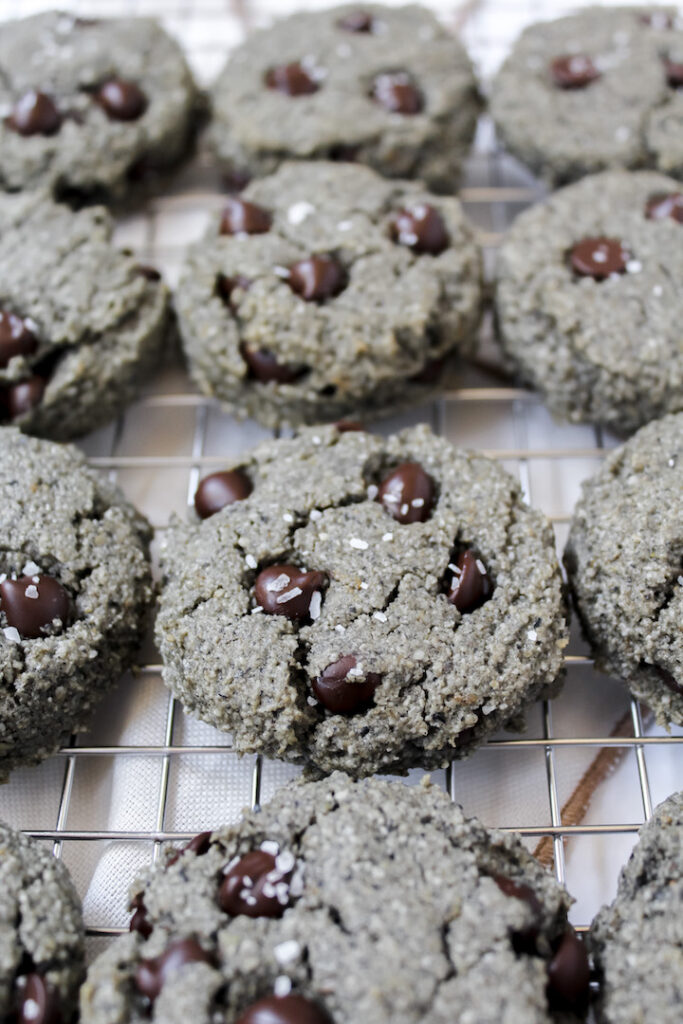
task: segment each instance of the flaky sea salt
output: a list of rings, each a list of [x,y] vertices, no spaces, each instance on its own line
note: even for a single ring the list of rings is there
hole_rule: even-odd
[[[365,550],[369,547],[368,542],[359,538],[354,537],[349,539],[349,545],[354,548],[360,550]]]
[[[292,983],[290,978],[284,975],[276,977],[273,984],[273,992],[276,997],[282,998],[290,994],[292,987]]]
[[[39,566],[33,561],[27,561],[22,570],[22,574],[26,576],[32,576],[40,574],[41,570]]]
[[[15,627],[5,627],[3,630],[4,635],[7,640],[14,643],[20,643],[21,639],[20,635],[18,631]]]
[[[314,621],[319,618],[321,610],[321,595],[320,591],[315,591],[312,596],[309,607],[309,612],[310,618]]]
[[[33,584],[31,584],[25,588],[25,596],[30,599],[38,599],[39,595],[38,588]]]
[[[290,206],[287,211],[287,219],[290,224],[297,225],[301,223],[314,212],[315,208],[310,202],[304,200],[295,203]]]
[[[245,557],[245,562],[248,567],[252,569],[257,568],[257,562],[254,556],[248,553]]]
[[[302,588],[296,586],[276,597],[276,604],[281,604],[286,603],[301,595],[303,592]]]
[[[273,948],[273,953],[277,962],[284,965],[295,960],[300,956],[301,950],[300,944],[295,940],[285,940]]]

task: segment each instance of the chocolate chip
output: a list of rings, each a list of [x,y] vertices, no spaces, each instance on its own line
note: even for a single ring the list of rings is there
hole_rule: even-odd
[[[325,1010],[316,1003],[300,995],[292,994],[285,996],[268,996],[249,1006],[239,1018],[236,1024],[332,1024],[331,1019]]]
[[[194,503],[197,514],[202,519],[207,519],[225,507],[239,501],[246,499],[251,493],[253,488],[251,482],[244,472],[237,470],[217,472],[209,475],[201,480],[195,494]]]
[[[352,432],[362,432],[366,429],[360,421],[341,420],[333,424],[339,433]]]
[[[348,13],[337,21],[337,26],[343,30],[355,33],[369,33],[373,31],[374,23],[372,15],[368,12],[357,10]]]
[[[424,203],[419,203],[408,209],[401,209],[391,223],[391,234],[394,241],[409,248],[419,254],[438,255],[448,247],[449,239],[443,219],[437,210],[431,205]]]
[[[319,85],[298,61],[284,65],[278,65],[268,70],[265,76],[265,83],[269,89],[273,89],[293,97],[313,94],[319,89]]]
[[[422,96],[408,73],[403,71],[381,73],[375,77],[371,91],[371,95],[374,100],[389,111],[406,115],[414,115],[420,112],[424,105]]]
[[[135,269],[137,273],[152,282],[160,281],[162,277],[161,273],[154,267],[148,265],[138,264]]]
[[[550,72],[555,85],[563,89],[583,89],[602,76],[590,57],[583,55],[571,55],[555,58],[550,65]]]
[[[327,710],[333,713],[350,714],[364,710],[372,704],[374,694],[382,679],[379,673],[364,673],[358,669],[362,664],[355,655],[346,655],[325,668],[321,675],[312,680],[311,687],[314,695]],[[358,676],[353,676],[354,670]]]
[[[43,377],[36,375],[5,388],[2,398],[7,419],[14,420],[36,408],[41,402],[46,386],[46,381]]]
[[[395,468],[382,482],[379,488],[377,499],[391,516],[400,523],[407,524],[426,521],[430,516],[434,500],[434,481],[417,462],[406,462]]]
[[[244,233],[249,234],[259,234],[268,232],[272,224],[272,216],[270,212],[257,204],[240,199],[231,197],[227,201],[222,213],[220,225],[220,234],[227,235],[232,235]]]
[[[120,79],[112,78],[101,85],[94,94],[95,101],[99,104],[111,120],[126,121],[136,120],[144,113],[148,105],[148,101],[145,94],[135,82]]]
[[[0,368],[5,368],[13,357],[20,355],[32,355],[38,347],[38,341],[24,319],[12,313],[0,309]]]
[[[229,276],[222,274],[218,274],[216,280],[216,293],[222,300],[234,312],[236,308],[236,304],[233,300],[233,293],[237,288],[247,292],[252,283],[250,279],[242,275]]]
[[[683,684],[679,684],[671,673],[660,666],[655,665],[650,667],[652,667],[656,670],[665,686],[673,692],[683,696]]]
[[[536,950],[536,942],[539,932],[542,915],[542,905],[533,890],[524,883],[516,881],[504,875],[496,873],[491,876],[500,889],[506,896],[520,900],[526,903],[532,912],[532,919],[526,926],[512,934],[512,941],[513,947],[517,953],[533,954]]]
[[[167,947],[164,953],[155,958],[141,960],[135,974],[135,983],[140,993],[153,1002],[160,993],[165,982],[182,967],[191,963],[202,963],[213,964],[213,957],[195,939],[187,938],[176,941]]]
[[[55,134],[61,126],[62,118],[52,98],[48,95],[40,91],[30,90],[19,98],[7,120],[8,126],[23,136],[31,136],[36,134],[49,135]]]
[[[443,356],[426,362],[421,370],[410,379],[411,382],[428,386],[437,383],[441,377],[448,358],[447,356]]]
[[[590,974],[588,957],[584,946],[572,928],[568,927],[555,949],[548,966],[547,998],[551,1009],[557,1011],[584,1013],[588,1003]]]
[[[306,301],[312,301],[321,302],[337,295],[345,288],[347,281],[344,269],[337,259],[329,255],[315,255],[296,262],[290,266],[287,280],[292,290]]]
[[[674,192],[672,193],[659,193],[651,196],[646,205],[645,212],[648,219],[659,220],[671,219],[683,224],[683,192]]]
[[[629,255],[625,250],[621,241],[617,239],[599,236],[585,238],[576,243],[571,250],[570,260],[573,270],[580,276],[590,276],[597,280],[604,280],[612,274],[625,272]]]
[[[129,924],[129,931],[139,933],[144,938],[148,938],[153,931],[153,927],[147,915],[147,910],[145,906],[142,893],[138,893],[131,902],[129,910],[134,911]]]
[[[262,850],[253,850],[244,855],[226,874],[219,890],[218,901],[222,909],[232,916],[280,918],[290,903],[289,884],[293,869],[280,870],[277,865],[277,861],[275,856]]]
[[[452,577],[449,584],[448,599],[458,610],[462,614],[470,613],[485,603],[493,595],[493,586],[490,578],[481,560],[470,548],[459,553],[454,563],[451,564]]]
[[[59,992],[38,973],[32,973],[27,975],[18,998],[18,1007],[16,1020],[17,1024],[62,1024],[63,1019],[61,1011]]]
[[[34,639],[43,635],[44,628],[51,625],[54,619],[60,619],[63,630],[68,623],[71,615],[71,599],[65,588],[53,577],[46,575],[30,576],[26,575],[14,580],[9,578],[0,584],[0,607],[5,617],[8,626],[16,628],[23,639]]]
[[[670,87],[678,89],[683,87],[683,62],[676,62],[666,58],[664,62],[667,82]]]
[[[179,849],[167,860],[166,865],[168,867],[176,863],[185,852],[192,851],[198,856],[202,856],[207,853],[211,845],[212,832],[208,831],[204,831],[194,837],[182,847]]]
[[[278,383],[292,383],[301,377],[308,369],[304,366],[279,362],[276,356],[268,349],[263,348],[255,350],[248,347],[245,343],[240,343],[240,353],[250,370],[253,377],[263,383],[274,381]]]
[[[267,567],[258,574],[254,586],[254,593],[257,603],[268,614],[283,615],[294,620],[317,618],[315,605],[319,602],[314,600],[316,594],[320,595],[327,580],[325,573],[314,571],[306,572],[293,565],[280,564]]]

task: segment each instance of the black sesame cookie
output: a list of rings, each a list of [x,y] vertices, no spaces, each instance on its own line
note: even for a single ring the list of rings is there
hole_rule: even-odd
[[[172,525],[161,552],[164,583],[156,631],[167,683],[189,712],[230,733],[238,753],[259,751],[328,771],[341,767],[355,775],[444,764],[450,756],[462,756],[491,732],[516,716],[559,675],[566,638],[562,592],[551,528],[542,515],[525,505],[518,484],[493,461],[455,449],[420,426],[384,440],[361,431],[324,427],[304,430],[297,439],[265,442],[231,468],[227,501],[242,477],[242,496],[212,515],[204,484],[197,498],[203,521]]]
[[[139,392],[146,378],[159,361],[168,324],[168,293],[156,270],[137,264],[131,256],[115,249],[111,241],[113,222],[105,208],[93,207],[75,212],[39,193],[0,194],[0,421],[13,422],[27,432],[63,440],[86,433],[115,417]]]
[[[601,470],[583,485],[583,494],[574,511],[565,557],[573,596],[585,635],[593,647],[598,667],[624,678],[633,695],[650,706],[661,722],[683,723],[683,518],[680,511],[683,488],[683,412],[648,424],[623,446],[610,454]]]
[[[683,408],[683,303],[680,283],[683,278],[683,193],[676,181],[653,172],[610,171],[583,179],[520,215],[505,238],[498,259],[496,305],[500,341],[512,367],[523,380],[539,390],[553,413],[568,420],[602,423],[625,433],[656,417]]]
[[[416,5],[393,8],[373,3],[296,14],[256,33],[233,52],[212,93],[213,120],[208,137],[226,174],[236,179],[272,173],[284,160],[349,160],[366,164],[388,177],[420,178],[434,191],[452,193],[457,186],[461,164],[472,142],[480,103],[472,65],[461,43],[443,28],[429,11]]]
[[[52,753],[85,718],[105,690],[130,663],[143,634],[152,591],[147,549],[151,531],[147,523],[124,499],[120,491],[88,467],[77,449],[27,437],[15,428],[0,428],[0,534],[3,538],[0,559],[0,781],[18,764],[37,762]]]
[[[132,188],[153,182],[154,176],[178,161],[188,148],[196,121],[197,91],[179,46],[151,19],[84,19],[54,10],[1,25],[0,37],[0,187],[11,191],[43,188],[77,201],[120,201]]]
[[[189,1018],[202,1024],[219,1019],[227,1024],[447,1024],[540,1024],[554,1020],[573,1021],[588,999],[588,960],[567,919],[568,895],[512,835],[485,828],[430,784],[414,788],[379,780],[354,781],[337,772],[323,781],[287,785],[260,811],[247,813],[238,825],[197,836],[182,852],[170,850],[133,888],[131,933],[121,938],[92,965],[81,994],[82,1024],[135,1024],[146,1021],[180,1024]]]
[[[84,974],[84,934],[80,902],[64,863],[52,856],[49,849],[0,822],[0,1018],[5,1022],[20,1024],[59,1024],[70,1021],[77,1005],[78,989]]]
[[[663,1024],[680,1024],[683,1001],[683,810],[683,793],[677,793],[659,805],[650,821],[641,828],[638,842],[628,863],[621,872],[617,896],[611,905],[603,908],[592,924],[590,942],[600,982],[597,1016],[601,1024],[636,1024],[647,1021]]]
[[[523,32],[492,84],[491,110],[500,138],[511,152],[550,183],[560,184],[609,167],[635,168],[649,166],[678,177],[683,176],[683,20],[672,7],[595,7],[556,20],[532,25]]]
[[[386,181],[367,168],[320,162],[283,165],[274,175],[252,184],[239,198],[229,199],[221,215],[215,217],[205,238],[190,249],[176,298],[180,329],[193,380],[204,393],[217,396],[234,414],[254,417],[269,426],[336,420],[346,415],[373,416],[422,400],[433,391],[447,354],[473,349],[481,302],[480,255],[457,199],[433,196],[417,183]]]

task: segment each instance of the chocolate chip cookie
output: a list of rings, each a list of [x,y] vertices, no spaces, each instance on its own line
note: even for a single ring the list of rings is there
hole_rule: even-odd
[[[234,414],[254,417],[269,426],[336,420],[347,415],[374,416],[422,400],[435,389],[445,358],[455,350],[471,351],[481,303],[480,256],[457,199],[433,196],[417,183],[385,181],[367,168],[320,162],[286,164],[270,177],[254,183],[238,198],[229,199],[222,213],[214,219],[205,238],[190,249],[176,298],[180,329],[193,380],[204,393],[217,396]]]
[[[39,194],[0,194],[0,422],[13,422],[27,432],[63,440],[86,433],[115,417],[138,393],[147,376],[158,363],[168,323],[168,293],[157,272],[137,264],[131,256],[115,249],[111,241],[113,222],[105,208],[94,207],[76,212]]]
[[[651,707],[661,722],[683,723],[683,524],[679,505],[683,490],[683,412],[646,425],[622,447],[610,454],[600,472],[584,484],[582,497],[575,510],[565,555],[565,561],[575,602],[586,637],[591,642],[599,668],[624,678],[632,693]]]
[[[78,987],[84,973],[84,935],[80,902],[64,864],[45,847],[0,822],[0,942],[2,950],[0,961],[0,1014],[2,1020],[19,1024],[57,1024],[71,1020],[77,1004]]]
[[[226,174],[236,179],[271,173],[285,160],[338,160],[365,163],[386,176],[422,179],[433,191],[451,193],[456,189],[461,165],[471,145],[480,105],[473,69],[464,48],[425,8],[415,5],[392,8],[372,3],[297,14],[253,34],[233,53],[212,92],[213,119],[208,138]]]
[[[189,147],[197,111],[197,90],[179,46],[152,19],[82,19],[63,12],[53,11],[2,24],[0,41],[0,187],[11,191],[42,188],[77,201],[118,201],[139,184],[153,184],[154,176],[178,161]]]
[[[444,1024],[506,1020],[512,1024],[573,1021],[588,999],[588,960],[567,919],[568,895],[512,835],[488,829],[450,802],[444,792],[428,785],[412,788],[378,779],[355,782],[337,772],[321,782],[287,785],[261,811],[248,813],[238,825],[197,836],[184,851],[169,851],[133,888],[131,933],[121,938],[92,965],[81,994],[82,1024],[155,1021],[176,1024],[189,1016],[199,1024],[220,1019],[228,1024],[356,1024]]]
[[[491,109],[500,138],[511,152],[550,183],[560,184],[605,168],[649,166],[678,177],[683,177],[683,21],[673,7],[595,7],[557,20],[532,25],[523,32],[492,84]]]
[[[611,906],[604,907],[594,921],[590,935],[590,942],[601,984],[597,1012],[600,1024],[634,1024],[638,1021],[655,1021],[659,1024],[678,1024],[683,1003],[683,919],[679,910],[683,904],[683,793],[677,793],[659,805],[650,821],[641,828],[638,842],[628,863],[621,873],[617,895]]]
[[[325,427],[305,429],[297,439],[265,442],[226,471],[246,479],[247,494],[211,514],[201,487],[197,504],[205,518],[188,524],[173,523],[161,551],[164,582],[156,631],[167,683],[189,712],[232,734],[234,748],[241,753],[259,751],[326,771],[341,767],[354,775],[444,764],[450,756],[461,757],[488,734],[519,714],[559,674],[566,637],[562,593],[551,528],[542,515],[525,505],[518,484],[492,460],[456,450],[421,426],[385,439],[360,431]]]
[[[539,390],[553,413],[565,419],[606,424],[626,433],[665,413],[683,409],[683,302],[679,283],[683,277],[683,189],[672,179],[653,172],[612,171],[589,177],[554,194],[549,200],[523,213],[512,226],[502,246],[498,261],[496,307],[500,341],[512,368],[526,382]]]
[[[124,499],[120,491],[90,469],[77,449],[27,437],[14,428],[0,428],[0,522],[3,541],[0,563],[0,775],[2,782],[16,765],[37,762],[50,754],[80,725],[103,692],[131,662],[143,633],[152,591],[147,549],[151,534],[148,524]]]

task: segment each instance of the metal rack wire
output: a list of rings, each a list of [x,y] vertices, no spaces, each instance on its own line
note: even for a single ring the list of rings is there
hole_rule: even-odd
[[[486,752],[537,751],[542,757],[549,821],[539,824],[521,820],[508,827],[529,839],[550,839],[554,872],[561,883],[567,879],[565,844],[572,838],[586,836],[632,835],[653,812],[647,753],[654,748],[675,748],[679,766],[683,769],[683,734],[645,733],[641,706],[627,701],[630,729],[608,735],[558,735],[553,720],[554,702],[545,699],[540,706],[540,735],[534,736],[497,737],[485,743]],[[234,759],[229,743],[181,743],[174,740],[183,711],[171,695],[167,696],[162,741],[119,745],[99,743],[87,735],[75,738],[57,756],[65,763],[53,827],[27,829],[38,839],[52,842],[55,856],[63,856],[68,843],[145,843],[155,859],[163,842],[190,839],[194,832],[174,830],[167,821],[172,768],[186,757]],[[539,400],[529,393],[482,376],[459,382],[422,412],[435,429],[457,442],[460,437],[447,426],[452,415],[477,402],[489,410],[510,408],[512,445],[480,448],[492,458],[514,464],[527,500],[534,504],[533,466],[540,460],[551,461],[562,469],[573,459],[600,459],[613,443],[596,429],[587,445],[585,431],[576,435],[583,443],[532,445],[527,435],[528,414]],[[76,775],[101,760],[143,757],[158,759],[160,769],[154,811],[146,828],[117,830],[69,827]],[[156,473],[173,469],[185,475],[186,503],[190,507],[201,472],[225,462],[225,455],[207,452],[207,433],[211,418],[220,415],[214,403],[187,390],[149,393],[136,407],[139,413],[159,411],[168,417],[189,414],[194,419],[185,452],[171,453],[122,451],[127,416],[110,433],[109,449],[91,457],[92,463],[115,479],[128,470]],[[580,749],[616,759],[625,755],[634,757],[642,812],[624,820],[592,822],[565,820],[560,795],[560,753]],[[485,133],[461,196],[479,231],[482,246],[493,252],[514,212],[539,197],[539,187],[509,166]],[[159,13],[194,39],[189,48],[195,66],[217,48],[212,27],[230,18],[241,31],[263,5],[245,0],[179,0],[172,4],[143,0],[107,0],[96,13]],[[187,239],[181,231],[169,241],[167,230],[160,239],[158,227],[175,214],[206,211],[220,201],[217,190],[205,186],[201,169],[174,194],[154,199],[142,218],[142,230],[131,245],[145,262],[153,261],[172,275]],[[516,26],[556,7],[551,0],[506,4],[506,15],[516,18]],[[256,755],[251,767],[250,802],[253,807],[260,803],[265,762]],[[451,764],[440,780],[453,799],[462,798],[459,764]],[[22,15],[41,5],[25,0],[0,1],[0,15]],[[105,938],[126,930],[122,924],[85,921],[90,935]],[[579,652],[566,656],[566,668],[572,672],[592,671],[592,660]],[[549,515],[557,528],[566,527],[572,510],[567,505]],[[153,658],[140,668],[141,677],[159,677],[162,667]],[[473,17],[471,24],[473,46],[485,46]],[[206,31],[198,37],[190,32],[191,22],[206,21]],[[456,5],[434,4],[441,14],[456,17]],[[167,522],[162,515],[153,525],[162,532]],[[92,12],[92,5],[75,3],[73,8]],[[582,918],[576,925],[584,931],[590,920]]]

